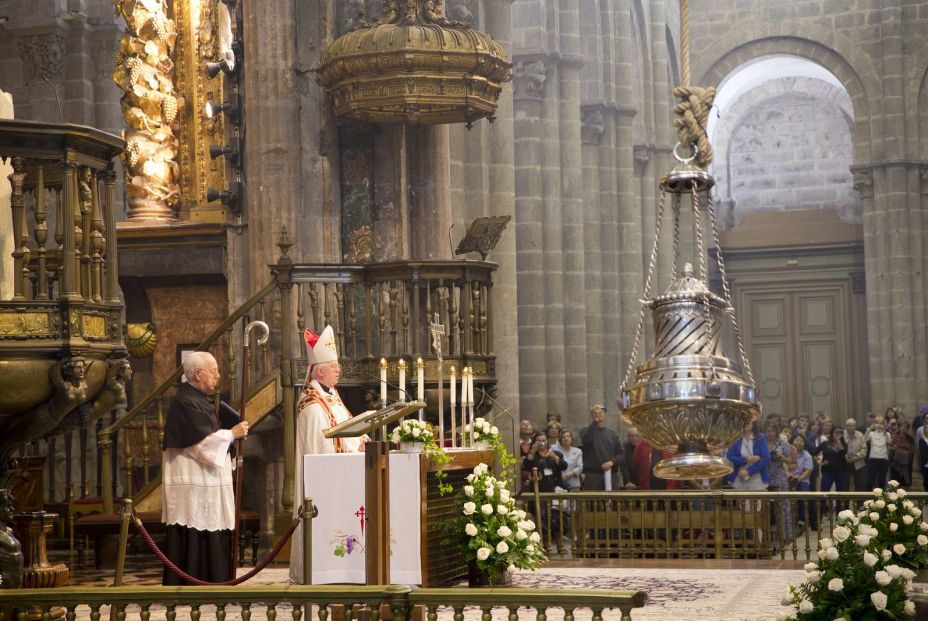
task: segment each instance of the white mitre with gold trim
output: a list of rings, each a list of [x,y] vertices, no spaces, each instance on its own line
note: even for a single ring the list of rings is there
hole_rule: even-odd
[[[315,365],[331,362],[338,362],[338,357],[334,332],[330,324],[318,335],[310,329],[306,329],[304,337],[308,346],[308,363],[310,368]]]

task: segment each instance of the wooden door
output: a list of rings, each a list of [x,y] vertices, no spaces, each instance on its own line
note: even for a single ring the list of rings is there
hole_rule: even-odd
[[[849,320],[850,292],[846,281],[835,280],[827,282],[791,283],[787,286],[765,285],[736,287],[739,312],[744,327],[745,345],[750,356],[766,414],[779,413],[789,416],[822,411],[839,422],[848,416],[852,400],[852,388],[849,384],[852,373]]]

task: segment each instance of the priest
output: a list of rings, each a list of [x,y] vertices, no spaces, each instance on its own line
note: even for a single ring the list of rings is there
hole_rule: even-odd
[[[327,326],[320,335],[307,328],[304,335],[308,348],[308,363],[307,374],[297,406],[296,435],[296,460],[294,488],[294,517],[303,503],[304,494],[303,477],[303,455],[308,454],[354,453],[362,451],[365,438],[344,438],[328,439],[323,435],[324,431],[351,418],[351,414],[342,402],[335,387],[340,377],[341,369],[338,358],[334,333],[331,326]],[[290,577],[297,584],[303,584],[302,529],[297,528],[291,540]]]
[[[222,582],[232,579],[231,572],[232,537],[235,525],[235,508],[230,448],[233,441],[248,436],[248,422],[221,417],[211,398],[218,386],[220,375],[215,358],[209,352],[193,352],[183,363],[186,382],[182,383],[168,410],[164,428],[163,489],[162,518],[167,530],[166,556],[179,568],[195,578],[209,582]],[[183,585],[187,583],[165,566],[163,578],[163,585]]]

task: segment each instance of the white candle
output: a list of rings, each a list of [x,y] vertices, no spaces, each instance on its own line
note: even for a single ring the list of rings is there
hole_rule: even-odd
[[[474,404],[474,393],[473,372],[473,368],[469,366],[468,371],[468,404]]]
[[[417,397],[419,401],[424,401],[425,388],[424,381],[424,370],[425,366],[422,357],[418,358],[416,363],[417,369]]]
[[[404,402],[408,400],[406,396],[406,370],[407,366],[405,360],[401,357],[398,364],[399,374],[399,400]]]
[[[461,377],[461,391],[460,389],[461,397],[461,403],[463,404],[467,403],[467,377],[468,367],[463,367]]]
[[[385,358],[382,358],[380,365],[380,380],[381,384],[380,397],[382,403],[386,404],[387,400],[387,362]]]
[[[456,369],[453,365],[450,370],[451,381],[450,382],[450,403],[453,408],[457,403],[457,389],[456,382],[457,374]]]

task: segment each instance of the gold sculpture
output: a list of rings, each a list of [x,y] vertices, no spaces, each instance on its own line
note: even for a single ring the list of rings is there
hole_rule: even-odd
[[[146,357],[152,354],[157,344],[157,336],[155,326],[150,322],[142,323],[126,323],[123,329],[126,346],[128,351],[133,357],[142,358]]]
[[[115,64],[113,79],[124,91],[121,103],[124,119],[129,127],[122,134],[127,143],[124,157],[129,220],[174,220],[174,206],[179,202],[179,172],[177,162],[178,142],[175,136],[175,123],[181,104],[176,97],[173,81],[174,66],[171,56],[176,36],[175,24],[167,15],[167,0],[116,0],[116,13],[123,18],[128,28],[121,41]]]
[[[387,0],[384,4],[384,16],[373,24],[362,21],[356,24],[356,29],[336,39],[323,52],[319,69],[319,81],[333,97],[335,113],[339,118],[378,123],[432,124],[471,122],[494,114],[503,83],[511,79],[511,68],[505,49],[488,35],[463,23],[447,20],[442,0]]]

